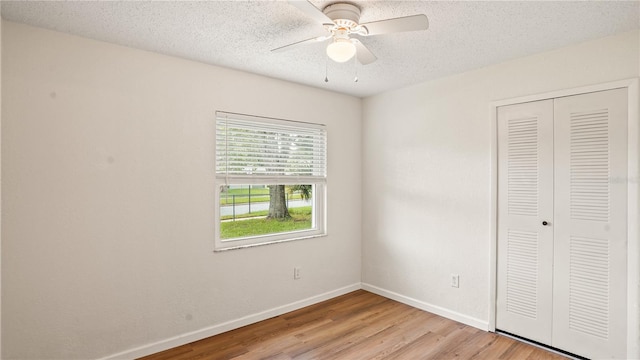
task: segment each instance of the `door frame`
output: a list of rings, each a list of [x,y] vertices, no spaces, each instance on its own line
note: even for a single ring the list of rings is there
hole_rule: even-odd
[[[532,95],[495,101],[490,104],[491,122],[491,225],[489,313],[488,330],[492,332],[496,330],[497,277],[498,213],[498,160],[497,107],[582,94],[621,88],[626,88],[628,95],[628,118],[627,122],[628,138],[628,169],[627,240],[627,312],[628,316],[627,329],[627,358],[640,358],[640,230],[639,226],[640,218],[640,148],[640,93],[639,86],[640,82],[638,78],[632,78],[623,80]]]

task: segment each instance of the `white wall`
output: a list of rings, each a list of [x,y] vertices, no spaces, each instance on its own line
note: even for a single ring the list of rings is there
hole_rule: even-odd
[[[2,271],[1,261],[2,247],[2,215],[1,217],[2,212],[1,205],[0,208],[0,324],[2,323],[1,317],[2,287],[1,275]],[[1,70],[2,48],[2,31],[3,21],[0,16],[0,68]],[[2,121],[1,110],[0,112],[0,160],[1,158],[1,135]],[[2,353],[2,329],[0,325],[0,357]],[[1,72],[0,70],[0,109],[2,108],[1,95],[1,85],[2,81]],[[0,184],[2,183],[1,176],[1,165],[0,168]],[[1,192],[1,185],[0,188],[0,204],[2,199]]]
[[[487,328],[490,281],[491,207],[491,122],[490,105],[492,101],[606,82],[639,76],[639,32],[632,32],[515,60],[368,98],[363,103],[363,280],[364,287],[441,313],[475,326]],[[460,274],[460,288],[450,287],[451,273]]]
[[[361,99],[267,78],[58,33],[5,21],[2,36],[2,315],[3,358],[44,358],[85,359],[106,356],[233,320],[359,283],[361,278],[361,194]],[[328,212],[328,237],[217,253],[213,253],[214,111],[221,110],[328,124],[329,147]],[[302,267],[302,279],[293,281],[293,266]]]

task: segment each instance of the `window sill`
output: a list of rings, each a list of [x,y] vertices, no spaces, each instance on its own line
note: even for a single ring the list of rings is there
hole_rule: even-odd
[[[325,233],[319,234],[307,235],[278,240],[268,241],[258,243],[233,246],[222,247],[214,249],[213,253],[223,252],[231,250],[235,250],[255,247],[275,244],[300,240],[316,238],[325,237],[328,235]]]

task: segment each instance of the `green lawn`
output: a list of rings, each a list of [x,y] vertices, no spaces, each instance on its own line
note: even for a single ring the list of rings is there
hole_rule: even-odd
[[[268,214],[268,210],[264,210],[262,211],[254,211],[250,213],[241,214],[235,215],[235,219],[240,219],[254,217],[267,216]],[[230,220],[234,218],[234,216],[232,215],[224,215],[226,216],[221,216],[221,220]]]
[[[264,218],[221,222],[221,239],[228,239],[241,237],[252,236],[301,230],[311,229],[312,208],[310,207],[304,207],[289,209],[291,219],[283,220],[268,219]],[[254,212],[251,216],[256,216]]]

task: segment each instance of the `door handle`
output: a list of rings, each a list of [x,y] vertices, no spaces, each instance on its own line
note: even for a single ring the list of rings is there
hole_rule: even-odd
[[[546,221],[542,221],[542,225],[545,226],[549,225],[548,224],[548,222]]]

